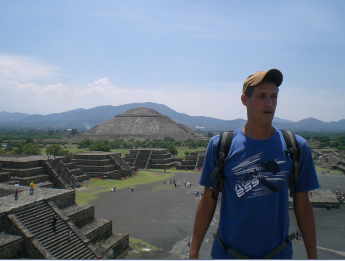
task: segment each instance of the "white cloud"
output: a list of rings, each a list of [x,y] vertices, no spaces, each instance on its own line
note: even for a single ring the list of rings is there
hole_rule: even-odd
[[[24,82],[31,81],[39,79],[48,79],[56,77],[57,73],[60,69],[58,67],[44,63],[44,62],[34,58],[26,56],[20,55],[16,55],[0,54],[0,82],[7,81],[11,81]]]
[[[241,83],[226,83],[218,82],[205,84],[201,86],[190,86],[182,84],[177,86],[158,86],[154,88],[147,89],[143,87],[133,88],[125,88],[116,86],[106,77],[94,81],[81,87],[61,82],[57,82],[49,84],[37,84],[34,80],[46,79],[52,81],[49,77],[56,77],[57,67],[51,65],[47,65],[32,58],[20,56],[19,57],[2,55],[0,59],[1,68],[0,79],[0,95],[2,99],[0,105],[0,111],[17,112],[43,114],[57,113],[82,108],[87,109],[103,105],[119,105],[131,103],[152,102],[163,104],[179,112],[195,116],[206,116],[228,120],[240,118],[246,118],[246,111],[240,100],[241,90]],[[279,93],[279,100],[276,116],[285,119],[296,121],[309,117],[313,117],[327,122],[343,119],[341,99],[334,97],[334,93],[322,89],[323,93],[311,92],[301,86],[296,87],[284,86]],[[339,90],[336,97],[344,97],[345,91]]]

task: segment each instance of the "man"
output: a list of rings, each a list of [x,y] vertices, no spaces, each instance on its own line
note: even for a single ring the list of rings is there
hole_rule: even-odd
[[[281,132],[272,126],[272,122],[277,104],[278,88],[282,84],[283,76],[279,70],[272,69],[266,72],[260,71],[251,75],[246,79],[243,86],[241,100],[247,111],[247,123],[241,128],[234,130],[231,146],[228,154],[224,161],[224,185],[221,198],[221,210],[218,230],[213,245],[211,256],[215,258],[227,259],[240,258],[236,253],[254,259],[260,259],[271,253],[285,242],[289,235],[288,192],[288,186],[289,174],[292,162],[289,156],[284,153],[287,148]],[[296,135],[297,144],[299,152],[298,180],[294,183],[294,209],[299,229],[303,237],[308,258],[316,258],[316,240],[314,214],[308,196],[308,190],[316,190],[319,186],[310,150],[305,140]],[[214,181],[209,177],[216,166],[219,134],[210,140],[207,150],[203,168],[199,183],[204,187],[204,195],[201,199],[196,212],[192,243],[189,258],[198,258],[199,251],[201,244],[213,217],[217,201],[211,198]],[[292,259],[292,247],[291,242],[287,240],[287,245],[272,258]],[[215,194],[218,198],[218,190]]]
[[[33,181],[32,181],[29,186],[30,186],[30,195],[33,195],[34,185]]]

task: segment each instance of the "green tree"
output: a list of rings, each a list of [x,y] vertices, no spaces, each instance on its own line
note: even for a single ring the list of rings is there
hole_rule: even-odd
[[[58,156],[60,151],[63,150],[63,146],[62,148],[61,146],[57,144],[53,144],[49,146],[47,146],[46,150],[46,154],[49,155],[54,155]]]
[[[25,144],[34,143],[35,143],[33,139],[34,138],[28,137],[27,137],[25,141]]]
[[[49,130],[48,133],[49,136],[55,135],[53,134],[55,133],[54,130]]]
[[[21,153],[23,153],[27,155],[41,155],[41,148],[43,147],[37,144],[29,143],[21,147]]]
[[[84,140],[82,140],[82,141],[78,143],[79,148],[87,148],[91,145],[93,144],[93,140],[92,140],[89,138],[84,138]]]
[[[190,155],[190,152],[188,151],[184,151],[184,152],[186,156]]]
[[[178,153],[178,152],[175,145],[174,144],[170,144],[167,149],[168,149],[168,150],[172,155],[176,156]]]
[[[215,135],[211,132],[208,132],[207,135],[207,137],[213,137]]]
[[[102,140],[97,140],[94,145],[90,145],[89,150],[92,151],[102,151],[109,152],[110,150],[110,146],[105,144],[106,143]]]

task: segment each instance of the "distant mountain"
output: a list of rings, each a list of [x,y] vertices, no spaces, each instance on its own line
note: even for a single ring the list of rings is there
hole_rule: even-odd
[[[17,113],[11,113],[3,111],[1,111],[0,114],[0,122],[4,122],[19,121],[29,116],[29,114],[21,113],[15,112]]]
[[[76,128],[80,130],[87,130],[108,120],[116,115],[121,114],[130,109],[141,107],[146,107],[155,110],[160,113],[167,116],[176,122],[181,123],[195,130],[197,126],[207,131],[221,131],[233,129],[243,126],[247,121],[243,119],[227,120],[223,120],[215,118],[202,116],[190,116],[184,113],[180,113],[162,104],[148,102],[146,103],[135,103],[116,106],[100,106],[89,109],[77,109],[65,112],[46,115],[31,115],[23,113],[18,113],[0,112],[0,127],[15,128],[67,129],[72,128]],[[291,121],[275,117],[273,121],[273,125],[278,128],[287,129],[293,131],[345,131],[345,119],[335,122],[335,121],[328,123],[313,118],[309,118],[296,122]]]

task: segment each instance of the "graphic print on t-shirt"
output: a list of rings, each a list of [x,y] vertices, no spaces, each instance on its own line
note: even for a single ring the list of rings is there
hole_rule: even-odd
[[[264,153],[262,152],[251,157],[246,159],[239,164],[235,167],[231,169],[232,174],[235,179],[235,192],[239,198],[245,196],[246,199],[265,195],[271,193],[278,192],[278,187],[283,187],[288,185],[285,178],[289,171],[282,171],[279,165],[287,162],[285,161],[281,161],[278,159],[273,159],[265,161],[262,160],[261,155]]]

